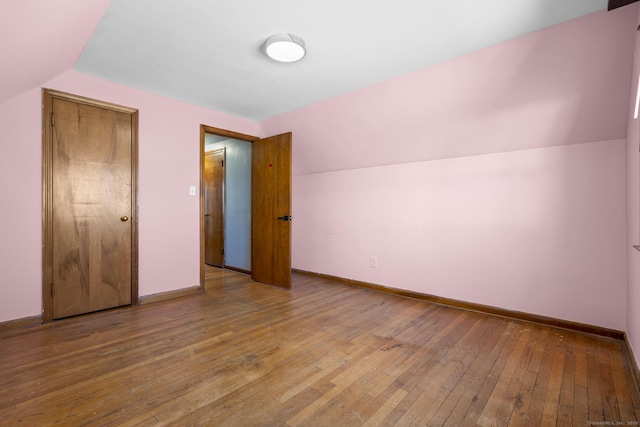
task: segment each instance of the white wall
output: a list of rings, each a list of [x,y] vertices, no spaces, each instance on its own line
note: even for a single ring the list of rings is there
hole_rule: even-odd
[[[238,268],[242,270],[251,271],[251,146],[251,142],[233,139],[224,140],[206,145],[206,151],[211,151],[216,149],[225,148],[225,155],[224,212],[224,254],[225,266]],[[207,139],[211,135],[205,135],[205,144]]]

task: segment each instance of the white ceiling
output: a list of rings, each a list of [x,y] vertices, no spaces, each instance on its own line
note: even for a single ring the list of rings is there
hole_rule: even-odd
[[[306,1],[300,0],[113,0],[75,66],[76,71],[212,109],[256,120],[261,120],[471,52],[528,33],[606,8],[607,0],[341,0]],[[283,32],[295,33],[306,41],[308,54],[301,62],[290,64],[275,63],[262,53],[263,41],[271,35]]]

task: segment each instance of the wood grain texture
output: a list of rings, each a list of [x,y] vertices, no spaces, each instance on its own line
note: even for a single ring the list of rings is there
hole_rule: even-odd
[[[205,153],[204,168],[204,201],[205,209],[204,216],[205,238],[205,263],[211,265],[220,267],[224,267],[224,168],[225,148]]]
[[[0,333],[7,331],[19,329],[26,328],[42,324],[43,323],[42,316],[32,316],[30,317],[16,319],[8,321],[0,322]]]
[[[161,425],[278,426],[428,425],[432,426],[497,425],[583,425],[608,422],[634,423],[640,419],[640,399],[622,341],[482,314],[340,284],[321,278],[294,274],[292,290],[264,286],[237,272],[206,267],[207,291],[153,304],[125,307],[0,334],[0,419],[4,425]]]
[[[253,279],[263,283],[271,283],[273,278],[274,251],[273,247],[274,229],[276,225],[275,202],[273,195],[275,191],[275,175],[277,147],[273,144],[259,142],[255,142],[252,147],[252,238],[251,267]]]
[[[190,287],[176,290],[143,296],[139,298],[139,305],[154,303],[184,296],[190,295],[201,292],[203,290],[198,286],[193,286],[195,287]]]
[[[636,385],[640,390],[640,368],[637,363],[635,355],[627,334],[625,333],[624,337],[624,341],[626,346],[626,352],[628,356],[629,362],[631,364],[633,375],[634,373],[634,378]]]
[[[131,201],[130,205],[131,209],[131,298],[131,304],[138,304],[139,290],[139,259],[138,255],[139,251],[138,247],[139,239],[138,231],[139,229],[138,203],[138,187],[139,143],[138,139],[139,135],[139,112],[136,110],[131,113],[131,177]]]
[[[526,321],[569,330],[587,333],[624,341],[625,333],[622,331],[576,322],[528,313],[509,310],[497,307],[436,296],[403,289],[393,288],[381,285],[319,273],[297,269],[293,269],[295,273],[318,277],[341,283],[365,288],[390,294],[397,295],[443,305],[504,317],[511,319]]]
[[[277,217],[287,216],[291,217],[292,211],[291,199],[292,185],[292,133],[287,133],[273,137],[277,143],[277,163],[278,165],[275,178],[275,192],[274,197],[276,201],[274,213]],[[291,287],[291,252],[292,250],[291,221],[276,220],[274,234],[274,254],[273,279],[272,284],[287,288]]]
[[[281,134],[254,142],[252,152],[252,277],[257,281],[286,288],[291,287],[291,221],[278,220],[277,218],[291,215],[291,133]]]
[[[70,94],[44,89],[43,96],[43,321],[116,306],[137,303],[138,294],[137,231],[137,147],[138,117],[137,110]],[[120,220],[125,215],[128,221]]]
[[[132,168],[131,143],[131,119],[129,114],[61,99],[53,99],[53,108],[56,120],[53,132],[52,148],[53,190],[52,225],[53,291],[53,317],[58,318],[130,304],[131,300],[131,214],[131,172]]]
[[[201,132],[206,133],[213,134],[221,136],[225,136],[229,138],[237,139],[251,142],[259,140],[261,138],[254,136],[236,132],[230,130],[218,128],[213,126],[201,125]]]

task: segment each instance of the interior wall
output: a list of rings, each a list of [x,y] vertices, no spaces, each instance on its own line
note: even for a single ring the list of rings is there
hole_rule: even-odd
[[[622,330],[626,329],[625,137],[637,4],[608,13],[599,12],[459,58],[263,121],[263,135],[294,131],[293,224],[293,267],[409,290]],[[377,257],[378,268],[370,268],[371,257]]]
[[[297,176],[294,184],[293,263],[295,268],[451,298],[622,330],[625,326],[625,201],[624,140],[618,140],[435,161]],[[370,267],[371,256],[377,257],[377,268]]]
[[[363,212],[354,208],[354,214],[339,209],[350,206],[349,196],[371,205],[369,198],[394,200],[396,188],[385,187],[370,170],[408,187],[400,207],[412,206],[410,200],[424,191],[420,183],[452,159],[427,165],[426,160],[460,156],[476,174],[468,179],[495,181],[501,161],[463,156],[518,150],[520,164],[540,160],[552,165],[554,183],[566,182],[558,166],[558,153],[573,165],[565,176],[572,193],[554,192],[558,199],[549,201],[542,210],[574,213],[580,227],[565,223],[566,217],[547,220],[543,229],[571,236],[605,237],[605,247],[625,251],[626,241],[615,222],[624,208],[615,189],[620,177],[612,169],[624,170],[619,154],[627,108],[626,99],[631,87],[628,77],[632,57],[625,46],[630,17],[635,31],[637,4],[609,13],[597,13],[432,67],[268,120],[260,124],[185,104],[68,71],[40,85],[140,109],[139,215],[140,219],[140,295],[145,295],[197,285],[199,268],[198,197],[188,197],[188,185],[198,185],[199,124],[205,124],[255,135],[269,135],[294,130],[294,266],[365,280],[370,273],[374,282],[383,275],[369,270],[369,255],[379,256],[379,271],[400,272],[404,261],[388,264],[390,260],[422,253],[423,242],[409,239],[409,245],[401,238],[381,243],[397,252],[388,256],[369,243],[363,227],[357,226],[350,245],[341,250],[327,242],[343,239],[345,218]],[[0,322],[41,313],[41,91],[38,85],[0,104],[0,143],[5,151],[0,161],[1,218],[12,218],[0,225]],[[523,254],[478,267],[481,277],[459,289],[454,281],[442,286],[452,298],[468,289],[474,300],[500,306],[499,293],[508,293],[505,308],[530,307],[530,312],[553,315],[561,302],[571,311],[559,317],[618,328],[628,319],[631,342],[640,343],[640,322],[620,301],[629,296],[630,311],[640,292],[631,282],[637,267],[629,267],[629,292],[621,281],[615,258],[598,259],[599,250],[579,248],[562,253],[577,270],[566,271],[557,266],[566,258],[549,259],[534,267],[558,273],[538,292],[539,282],[500,283],[484,292],[486,283],[515,274],[509,263]],[[445,184],[438,188],[427,180],[425,188],[445,201],[440,212],[458,212],[450,223],[445,217],[437,228],[421,221],[436,204],[427,204],[423,212],[411,213],[416,230],[428,230],[446,241],[446,231],[463,221],[462,208],[480,206],[461,196],[474,194],[459,183],[449,202]],[[306,201],[318,204],[324,196],[338,204],[334,227],[313,231],[324,221],[300,221]],[[495,195],[498,205],[481,204],[487,224],[512,222],[511,205],[505,196]],[[447,259],[452,272],[461,265],[477,265],[471,244],[460,244],[465,251]],[[603,265],[596,273],[605,281],[581,283],[584,266]],[[373,213],[367,223],[379,217],[371,231],[393,237],[386,231],[388,218]],[[327,250],[331,247],[355,260],[349,271]],[[496,243],[498,255],[515,242],[504,229]],[[560,239],[568,249],[569,240],[554,235],[537,241],[534,247],[548,247]],[[309,249],[308,262],[300,238],[315,235],[320,246]],[[331,197],[342,184],[339,169],[349,175],[340,201]],[[539,168],[539,175],[531,178],[533,191],[544,187],[545,173]],[[585,168],[591,168],[601,180],[581,182]],[[384,206],[397,222],[405,213],[402,209]],[[514,222],[530,218],[521,207]],[[629,189],[635,180],[635,166],[630,164]],[[523,185],[500,189],[507,194],[528,186]],[[575,144],[576,150],[558,151],[563,144]],[[532,306],[525,300],[534,293],[540,294]],[[578,220],[586,210],[593,207],[596,212]],[[433,240],[433,234],[421,232],[427,242]],[[576,196],[579,214],[569,201]],[[480,192],[485,201],[493,200],[490,194]],[[576,298],[585,302],[573,311]],[[366,275],[359,271],[364,256]],[[564,300],[569,291],[574,292],[572,301]],[[565,278],[575,279],[567,288]],[[430,269],[418,273],[430,277]],[[556,289],[561,292],[556,306]],[[599,204],[614,203],[606,209]]]
[[[634,118],[638,88],[638,80],[640,76],[640,32],[636,32],[635,43],[635,51],[632,76],[632,88],[630,92],[630,98],[627,117],[628,117],[626,155],[627,189],[627,243],[626,250],[628,265],[627,321],[627,334],[637,362],[640,366],[640,310],[637,309],[640,305],[640,253],[632,247],[640,243],[640,119]],[[637,19],[640,26],[640,12]]]
[[[222,148],[226,148],[225,154],[226,158],[225,168],[224,211],[224,254],[225,266],[232,267],[251,272],[251,142],[233,139],[227,139],[223,141],[208,144],[209,135],[205,135],[205,151],[210,151]]]
[[[42,297],[41,226],[42,222],[41,147],[41,95],[38,89],[0,105],[0,145],[4,153],[0,157],[0,223],[0,294],[0,321],[39,315],[42,309]]]
[[[263,121],[263,136],[291,131],[294,135],[293,176],[305,174],[520,150],[625,138],[627,108],[638,3],[608,12],[598,12],[361,89]]]
[[[2,65],[0,69],[0,103],[17,96],[62,73],[71,68],[82,52],[86,44],[109,6],[112,0],[57,0],[53,2],[38,0],[21,0],[16,2],[10,1],[0,3],[0,16],[2,31]]]
[[[229,129],[248,134],[259,134],[260,130],[257,123],[125,87],[70,71],[44,83],[43,87],[119,104],[139,109],[139,174],[138,178],[139,226],[139,294],[142,296],[199,285],[199,197],[189,195],[189,186],[199,186],[200,124]],[[0,105],[0,142],[4,152],[0,159],[0,209],[3,219],[0,226],[0,322],[38,315],[42,309],[41,213],[42,200],[41,169],[42,161],[41,114],[42,96],[40,87],[36,87]]]

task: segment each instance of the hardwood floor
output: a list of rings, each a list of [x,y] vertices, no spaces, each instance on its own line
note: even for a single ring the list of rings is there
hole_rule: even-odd
[[[291,291],[254,283],[247,276],[234,272],[207,268],[207,292],[166,301],[70,318],[27,329],[0,333],[0,425],[169,425],[308,426],[403,425],[464,426],[636,425],[640,417],[640,397],[633,382],[623,342],[431,304],[295,274]]]

